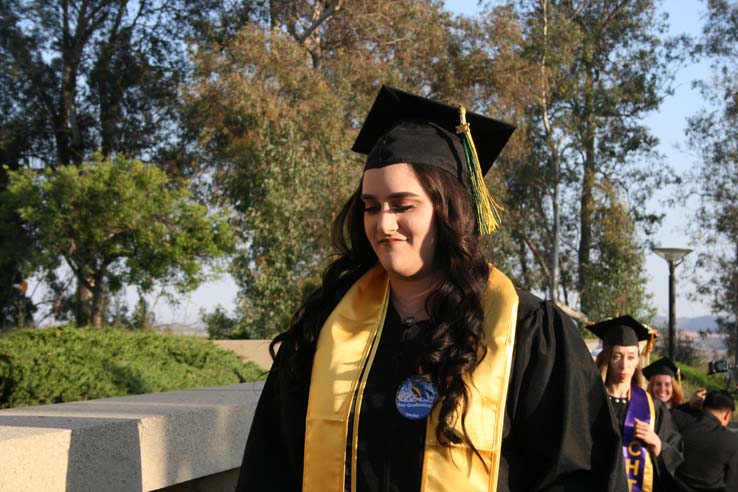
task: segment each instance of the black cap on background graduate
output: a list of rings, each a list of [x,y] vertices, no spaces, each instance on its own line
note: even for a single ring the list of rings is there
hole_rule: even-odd
[[[479,230],[482,235],[491,232],[500,224],[499,207],[489,194],[483,178],[514,131],[514,127],[506,123],[467,111],[463,106],[452,106],[434,101],[388,86],[382,86],[351,150],[368,155],[364,169],[379,168],[393,164],[404,163],[427,165],[442,169],[454,175],[470,190],[476,206]]]
[[[586,327],[603,341],[603,346],[611,346],[615,345],[626,346],[638,346],[640,341],[651,340],[651,330],[647,327],[630,316],[626,315],[621,317],[607,319]]]
[[[642,369],[644,377],[649,380],[656,375],[668,375],[680,381],[681,377],[680,370],[669,357],[664,357],[647,366]]]

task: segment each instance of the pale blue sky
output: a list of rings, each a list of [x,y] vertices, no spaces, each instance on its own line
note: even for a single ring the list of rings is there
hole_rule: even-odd
[[[705,62],[686,66],[678,72],[674,95],[665,100],[660,110],[648,116],[645,121],[660,141],[659,150],[678,173],[684,173],[695,165],[696,157],[685,149],[684,129],[687,117],[697,112],[703,104],[699,93],[691,89],[691,81],[709,76],[708,66]],[[218,303],[231,310],[238,289],[230,277],[226,276],[219,281],[209,283],[182,299],[179,306],[171,307],[161,300],[156,310],[158,323],[197,323],[200,309],[212,310]],[[672,190],[660,190],[651,202],[653,209],[666,211],[666,220],[655,237],[656,244],[667,247],[685,247],[697,250],[699,245],[691,244],[686,233],[685,220],[692,214],[684,207],[667,208],[661,202],[668,198]],[[683,33],[698,35],[701,28],[704,4],[697,0],[672,0],[662,3],[662,9],[668,13],[672,34]],[[664,260],[649,252],[646,259],[646,273],[649,279],[648,287],[659,315],[666,316],[668,307],[668,267]],[[709,314],[709,309],[705,304],[689,300],[685,294],[692,289],[686,274],[691,268],[690,256],[685,264],[677,268],[678,292],[676,311],[678,317],[693,317]],[[474,0],[446,1],[447,6],[456,14],[472,15],[479,11],[478,2]]]

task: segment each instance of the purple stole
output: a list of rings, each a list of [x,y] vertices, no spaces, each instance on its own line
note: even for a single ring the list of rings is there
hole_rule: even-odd
[[[630,393],[630,398],[626,412],[624,427],[622,433],[623,451],[627,478],[630,492],[651,492],[653,484],[653,468],[647,447],[634,436],[635,419],[648,423],[653,431],[655,424],[655,414],[653,402],[649,394],[638,386],[632,385]]]

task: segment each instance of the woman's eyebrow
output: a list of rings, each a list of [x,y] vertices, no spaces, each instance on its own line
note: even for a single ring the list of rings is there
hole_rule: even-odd
[[[420,197],[420,195],[412,192],[397,192],[389,195],[388,198],[391,199],[403,198],[412,197]],[[377,200],[375,196],[370,194],[362,194],[361,197],[362,200]]]

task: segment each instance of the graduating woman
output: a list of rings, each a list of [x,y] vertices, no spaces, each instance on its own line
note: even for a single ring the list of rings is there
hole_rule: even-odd
[[[603,349],[596,358],[608,395],[621,432],[625,467],[630,490],[648,492],[669,492],[673,491],[672,480],[677,467],[683,462],[681,438],[669,412],[661,401],[642,389],[642,377],[640,365],[639,342],[650,338],[648,329],[628,315],[603,321],[587,328],[603,340]]]
[[[681,387],[678,367],[668,357],[664,357],[643,368],[643,375],[648,381],[647,392],[659,400],[670,410],[684,403],[684,394]]]
[[[553,305],[514,288],[508,279],[484,259],[479,240],[496,227],[496,211],[482,178],[514,130],[509,125],[385,86],[381,89],[352,149],[368,155],[360,184],[332,224],[337,257],[327,269],[321,284],[295,315],[288,330],[273,341],[280,346],[256,410],[247,443],[237,490],[349,492],[399,491],[625,491],[625,484],[618,432],[610,414],[604,389],[586,348],[571,321]]]

